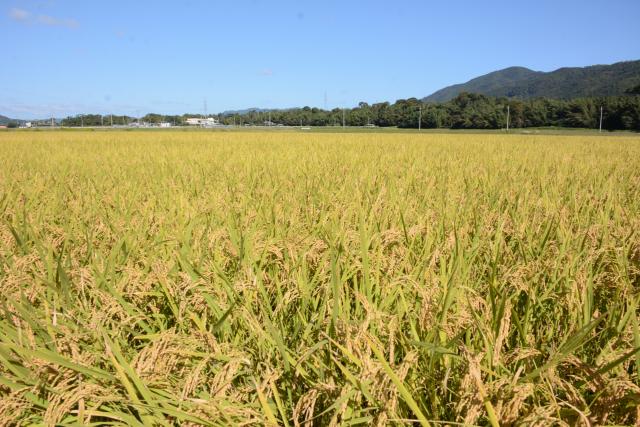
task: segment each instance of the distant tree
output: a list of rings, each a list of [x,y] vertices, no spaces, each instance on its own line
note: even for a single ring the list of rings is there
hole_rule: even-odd
[[[7,128],[17,128],[19,127],[18,123],[14,122],[10,122],[7,124]]]
[[[631,130],[640,131],[640,96],[588,97],[568,100],[540,98],[522,100],[503,97],[498,98],[474,93],[460,93],[456,98],[444,103],[426,103],[415,98],[400,99],[392,103],[387,102],[372,104],[361,102],[354,108],[336,108],[328,110],[308,106],[283,110],[273,110],[269,113],[256,110],[215,115],[224,125],[262,125],[270,118],[273,123],[289,126],[341,126],[344,118],[347,126],[362,126],[368,124],[384,127],[418,128],[420,110],[422,114],[421,126],[426,128],[481,129],[500,129],[506,125],[507,105],[510,112],[510,127],[517,128],[557,126],[583,128],[597,128],[601,106],[604,112],[603,128],[609,130]],[[80,127],[121,125],[137,122],[135,118],[124,116],[102,116],[95,113],[66,117],[62,122],[63,126]],[[188,117],[204,117],[199,114],[187,114],[175,116],[150,113],[139,119],[148,123],[170,122],[179,125],[184,124]],[[627,92],[640,95],[640,85]]]
[[[164,121],[164,116],[154,113],[149,113],[142,117],[140,121],[148,123],[152,123],[155,124],[160,123]]]

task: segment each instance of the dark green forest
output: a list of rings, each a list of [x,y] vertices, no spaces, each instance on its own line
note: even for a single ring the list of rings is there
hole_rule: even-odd
[[[326,110],[308,107],[284,110],[260,111],[250,111],[242,114],[208,115],[219,119],[222,124],[239,126],[268,124],[270,119],[272,125],[297,126],[368,126],[411,128],[490,129],[506,128],[508,111],[510,128],[544,127],[599,128],[601,106],[603,114],[603,129],[640,131],[640,97],[635,89],[625,96],[584,98],[569,100],[545,99],[518,100],[501,97],[491,97],[477,94],[463,93],[446,103],[426,103],[414,98],[399,100],[392,104],[387,102],[372,104],[361,102],[356,108]],[[125,125],[139,122],[153,124],[168,122],[174,125],[184,125],[187,117],[203,117],[197,114],[173,115],[148,114],[138,119],[126,116],[113,116],[113,125]],[[62,121],[62,126],[111,126],[111,116],[91,115],[68,117]]]

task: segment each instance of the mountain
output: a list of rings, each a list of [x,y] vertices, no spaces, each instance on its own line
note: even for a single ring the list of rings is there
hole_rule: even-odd
[[[447,102],[462,92],[478,93],[491,96],[499,96],[525,98],[536,98],[543,97],[561,99],[569,99],[583,97],[624,95],[640,84],[640,60],[620,62],[610,65],[597,65],[585,67],[578,67],[562,68],[549,72],[534,71],[523,67],[512,67],[490,73],[473,79],[465,83],[453,85],[437,91],[422,99],[427,102]]]
[[[269,111],[268,109],[256,108],[246,108],[248,109],[234,110],[226,110],[221,113],[220,114],[224,116],[231,115],[242,115],[254,112],[265,112]]]
[[[17,119],[7,117],[3,115],[0,115],[0,125],[6,125],[10,123],[15,123],[19,125],[22,125],[28,122],[32,122],[35,126],[40,125],[48,126],[52,119],[35,119],[31,120]],[[59,117],[54,119],[56,125],[60,125],[62,121]]]
[[[271,112],[284,111],[289,111],[294,110],[300,108],[257,108],[253,107],[255,108],[250,108],[238,110],[226,110],[219,114],[223,116],[236,115],[242,115],[252,113],[265,113],[271,111]]]
[[[24,121],[20,120],[12,119],[8,117],[1,115],[0,116],[0,125],[7,125],[7,124],[12,122],[17,123],[21,123]]]

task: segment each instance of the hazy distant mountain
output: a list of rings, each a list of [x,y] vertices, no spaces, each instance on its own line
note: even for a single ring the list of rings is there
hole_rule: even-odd
[[[0,115],[0,125],[4,125],[9,124],[7,123],[14,121],[6,116]]]
[[[486,95],[525,98],[533,98],[544,97],[562,99],[595,96],[608,96],[623,95],[630,90],[640,84],[640,60],[620,62],[612,65],[599,65],[584,67],[561,68],[551,72],[543,72],[535,71],[522,67],[512,67],[490,73],[473,79],[463,84],[452,85],[435,92],[423,99],[428,102],[447,102],[462,92],[478,93]]]
[[[0,125],[6,125],[12,122],[14,123],[21,124],[25,123],[25,120],[18,119],[14,119],[1,115],[0,116]]]
[[[242,115],[254,112],[265,112],[269,111],[268,109],[256,108],[246,108],[248,109],[234,110],[228,110],[224,111],[220,114],[224,116],[231,115]]]
[[[29,120],[21,119],[10,118],[2,115],[0,115],[0,125],[6,125],[9,123],[15,123],[19,125],[22,125],[28,122],[34,123],[34,126],[42,125],[47,126],[51,123],[51,119],[33,119]],[[63,119],[60,118],[54,118],[55,125],[60,125]]]
[[[224,111],[220,114],[224,116],[235,115],[242,115],[252,113],[265,113],[270,111],[274,112],[279,111],[292,111],[301,108],[297,107],[295,108],[250,108],[238,110],[228,110]]]

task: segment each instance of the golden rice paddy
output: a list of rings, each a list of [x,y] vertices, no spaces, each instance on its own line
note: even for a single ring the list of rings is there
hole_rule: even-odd
[[[0,424],[9,425],[279,425],[283,426],[389,424],[544,425],[634,424],[640,422],[640,137],[627,137],[442,134],[243,132],[59,132],[0,132]]]

